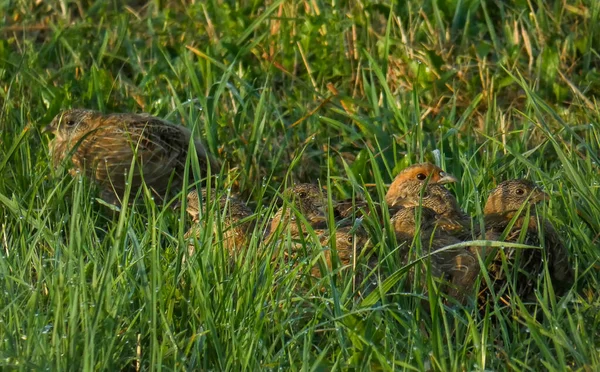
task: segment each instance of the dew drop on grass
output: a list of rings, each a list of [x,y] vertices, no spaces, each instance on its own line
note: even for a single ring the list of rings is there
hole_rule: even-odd
[[[49,324],[45,326],[42,330],[42,334],[48,334],[52,329],[52,324]]]

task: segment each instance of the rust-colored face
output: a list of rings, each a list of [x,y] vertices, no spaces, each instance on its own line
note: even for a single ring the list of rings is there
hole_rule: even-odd
[[[408,167],[401,171],[395,178],[393,183],[401,183],[407,180],[416,180],[424,182],[435,183],[443,184],[448,183],[457,182],[458,180],[456,177],[446,172],[434,164],[428,163],[420,163]]]
[[[526,203],[533,205],[543,201],[548,200],[549,196],[535,184],[530,181],[522,179],[503,181],[496,188],[492,190],[487,200],[484,211],[485,214],[501,214],[509,212],[517,211]]]
[[[392,183],[385,197],[386,203],[390,206],[398,205],[399,201],[400,200],[406,197],[407,188],[408,186],[412,187],[416,185],[420,188],[425,185],[430,184],[442,184],[455,182],[459,181],[456,177],[446,172],[440,168],[430,163],[421,163],[406,168],[398,174]]]

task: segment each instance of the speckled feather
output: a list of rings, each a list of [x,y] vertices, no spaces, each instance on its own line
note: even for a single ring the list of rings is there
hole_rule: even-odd
[[[432,210],[438,219],[438,227],[461,238],[470,238],[470,233],[471,219],[460,208],[454,195],[442,185],[434,183],[424,184],[420,181],[416,180],[408,180],[396,188],[395,202],[393,206],[409,208],[421,206]]]
[[[523,243],[535,246],[543,246],[544,251],[536,249],[523,249],[505,248],[504,253],[510,266],[518,263],[518,268],[516,281],[516,291],[519,296],[525,299],[531,299],[539,275],[543,269],[544,255],[548,263],[550,277],[556,292],[560,295],[565,293],[573,284],[573,270],[569,263],[567,250],[551,223],[535,213],[534,205],[548,199],[548,195],[533,183],[527,180],[511,180],[500,183],[495,189],[491,191],[484,210],[486,229],[486,238],[492,240],[499,240],[521,207],[526,203],[520,215],[516,217],[514,224],[504,240],[510,242],[518,242],[523,232]],[[502,260],[499,250],[488,250],[488,254],[494,255],[492,262],[488,268],[496,293],[500,292],[506,283],[506,274],[502,268]],[[539,230],[539,221],[543,224],[543,230]],[[527,208],[529,208],[529,218],[527,218]],[[486,295],[485,287],[481,295]],[[540,240],[540,233],[544,241]]]
[[[326,226],[326,217],[325,208],[327,203],[321,188],[317,185],[311,184],[299,184],[285,190],[283,196],[288,202],[292,204],[314,229],[322,228]],[[270,227],[266,233],[267,239],[271,237],[279,228],[282,232],[285,229],[289,229],[292,234],[306,233],[301,222],[296,220],[296,216],[290,205],[283,205],[275,214],[271,221]]]
[[[420,221],[418,216],[419,207],[406,207],[399,210],[392,218],[391,223],[394,229],[398,243],[406,246],[401,252],[406,263],[408,255],[408,248],[414,242],[415,238],[419,239],[425,252],[435,252],[430,258],[432,275],[441,279],[447,279],[451,285],[444,291],[461,302],[465,302],[471,294],[476,278],[479,273],[479,266],[477,258],[470,248],[455,248],[447,250],[441,250],[448,246],[462,242],[457,238],[438,227],[438,216],[433,210],[425,207],[421,208]]]
[[[416,184],[424,186],[428,184],[442,184],[456,182],[457,178],[437,166],[430,163],[420,163],[408,167],[402,170],[395,178],[391,184],[385,196],[385,200],[389,207],[399,207],[403,206],[403,202],[406,197],[405,193],[407,184]],[[334,207],[334,211],[336,218],[346,218],[354,215],[359,217],[366,214],[370,214],[369,205],[363,200],[358,199],[356,200],[349,199],[338,202]]]
[[[122,196],[126,188],[126,175],[129,171],[134,157],[136,161],[131,188],[135,193],[142,184],[142,178],[158,197],[164,196],[171,181],[171,189],[176,190],[181,186],[189,144],[192,134],[189,129],[146,114],[104,114],[91,110],[75,109],[63,112],[56,116],[47,128],[56,135],[49,145],[54,166],[59,166],[69,154],[74,167],[71,172],[81,171],[100,185],[103,189],[113,191],[118,197]],[[209,156],[201,142],[195,139],[194,143],[201,168],[206,173],[208,158],[214,173],[221,167],[216,160]]]
[[[245,203],[233,196],[229,197],[224,195],[218,199],[219,214],[221,221],[213,220],[213,231],[216,237],[219,237],[219,228],[222,228],[222,237],[223,247],[232,255],[247,247],[247,245],[251,237],[256,221],[251,218],[253,212]],[[196,190],[191,191],[187,197],[187,212],[191,216],[194,223],[185,236],[186,241],[194,237],[198,239],[201,233],[201,229],[205,228],[205,223],[200,218],[201,205],[203,213],[206,213],[206,207],[207,203],[214,203],[216,191],[212,190],[211,200],[208,200],[208,194],[205,188],[201,191],[203,201],[201,204]],[[190,257],[194,252],[194,246],[192,242],[189,247]]]

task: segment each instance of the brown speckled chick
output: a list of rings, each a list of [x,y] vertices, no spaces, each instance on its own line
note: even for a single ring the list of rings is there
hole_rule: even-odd
[[[355,267],[358,257],[367,243],[368,239],[366,232],[362,229],[354,229],[350,226],[345,226],[337,229],[335,233],[335,243],[337,254],[341,268]],[[319,237],[321,245],[326,248],[324,254],[328,269],[332,271],[332,260],[330,246],[331,234],[327,231],[320,230],[315,232]],[[311,269],[311,275],[315,277],[321,277],[321,271],[318,264]]]
[[[457,178],[431,163],[420,163],[408,167],[402,170],[395,178],[389,188],[385,196],[385,201],[389,207],[396,207],[405,206],[405,200],[407,196],[407,190],[417,185],[424,186],[430,184],[437,184],[441,185],[447,183],[458,182]],[[355,213],[360,209],[365,209],[369,212],[366,202],[359,200],[346,200],[337,203],[335,207],[336,216],[345,218],[350,216]],[[362,211],[357,213],[361,215]],[[410,191],[414,194],[414,190]],[[411,196],[414,200],[414,196]]]
[[[222,237],[223,247],[233,255],[246,247],[253,231],[254,231],[255,221],[250,217],[254,214],[245,203],[234,197],[229,197],[223,194],[218,201],[218,212],[219,219],[213,220],[213,231],[218,240]],[[193,238],[199,239],[205,226],[204,222],[200,220],[200,202],[197,191],[193,190],[187,195],[187,211],[190,215],[194,223],[185,236],[187,241]],[[208,194],[205,188],[202,191],[202,211],[206,214],[206,205],[213,205],[207,200]],[[195,252],[194,242],[190,242],[189,249],[190,256]],[[212,190],[211,200],[215,200],[215,190]],[[222,234],[218,234],[220,229]]]
[[[96,111],[84,109],[72,109],[59,113],[45,129],[56,135],[49,145],[53,163],[55,167],[69,157],[73,164],[72,174],[81,171],[97,183],[102,188],[102,197],[116,204],[123,197],[126,187],[127,175],[135,158],[135,165],[131,187],[132,194],[136,193],[144,181],[158,198],[164,198],[168,189],[178,192],[182,184],[186,159],[192,134],[189,129],[146,114],[131,114],[123,113],[103,114]],[[199,140],[193,140],[201,169],[205,172],[210,162],[213,173],[220,169],[219,163],[209,155]]]
[[[440,184],[425,184],[421,181],[415,180],[407,180],[397,186],[395,195],[393,207],[400,207],[411,208],[421,206],[432,210],[436,215],[439,220],[437,226],[445,231],[466,239],[470,237],[471,219],[461,210],[455,197],[450,191]]]
[[[293,209],[294,207],[299,212],[314,229],[326,227],[326,213],[325,215],[326,200],[321,188],[317,185],[313,184],[299,184],[285,190],[282,195],[289,203],[285,203],[276,213],[272,219],[270,227],[266,233],[267,241],[278,229],[283,232],[288,228],[291,235],[306,233],[303,223],[297,217]]]
[[[465,247],[441,250],[445,247],[462,242],[459,239],[441,229],[438,225],[439,218],[433,210],[424,207],[420,209],[420,220],[418,212],[420,207],[407,207],[399,210],[392,218],[391,223],[396,234],[397,242],[406,244],[406,248],[403,252],[405,261],[408,253],[408,248],[416,239],[420,241],[424,254],[433,253],[430,257],[431,267],[431,274],[435,277],[446,280],[451,284],[449,288],[444,290],[451,296],[464,303],[471,294],[479,271],[479,266],[477,258],[469,248]]]
[[[405,187],[405,182],[414,182],[422,184],[420,185],[431,184],[443,184],[457,182],[457,178],[438,167],[430,163],[420,163],[408,167],[404,169],[395,177],[386,194],[385,199],[388,206],[393,206],[402,205],[402,200],[406,198]]]
[[[565,293],[572,286],[574,279],[573,270],[569,263],[567,250],[551,223],[542,217],[536,215],[534,205],[548,199],[548,195],[544,192],[531,181],[520,179],[503,181],[496,188],[492,190],[487,200],[484,211],[485,215],[486,235],[487,240],[500,240],[514,217],[517,216],[514,224],[504,240],[508,242],[521,242],[520,238],[523,234],[522,243],[535,246],[542,246],[544,250],[534,249],[523,249],[505,248],[504,252],[509,264],[519,266],[514,272],[517,276],[515,281],[517,294],[524,299],[531,299],[535,288],[535,284],[544,267],[544,262],[548,263],[549,274],[556,293],[560,295]],[[488,270],[496,292],[502,291],[507,279],[506,274],[502,268],[502,260],[498,250],[490,250],[495,256]],[[527,219],[527,212],[528,207],[531,215]],[[522,208],[521,214],[517,212]]]

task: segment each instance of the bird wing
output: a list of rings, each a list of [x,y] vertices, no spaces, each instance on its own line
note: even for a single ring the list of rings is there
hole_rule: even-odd
[[[136,155],[136,162],[132,182],[132,188],[139,187],[142,182],[142,178],[160,194],[167,188],[172,174],[175,170],[177,175],[182,172],[185,161],[190,134],[187,129],[167,124],[157,119],[143,117],[136,115],[110,115],[102,126],[82,142],[78,150],[79,156],[84,159],[90,172],[100,183],[111,184],[118,192],[123,190],[127,181],[126,174],[130,172],[132,159]]]
[[[574,282],[574,276],[573,269],[569,262],[568,258],[569,254],[567,249],[553,226],[548,220],[544,220],[544,242],[547,252],[550,274],[555,291],[560,295],[569,290]]]

